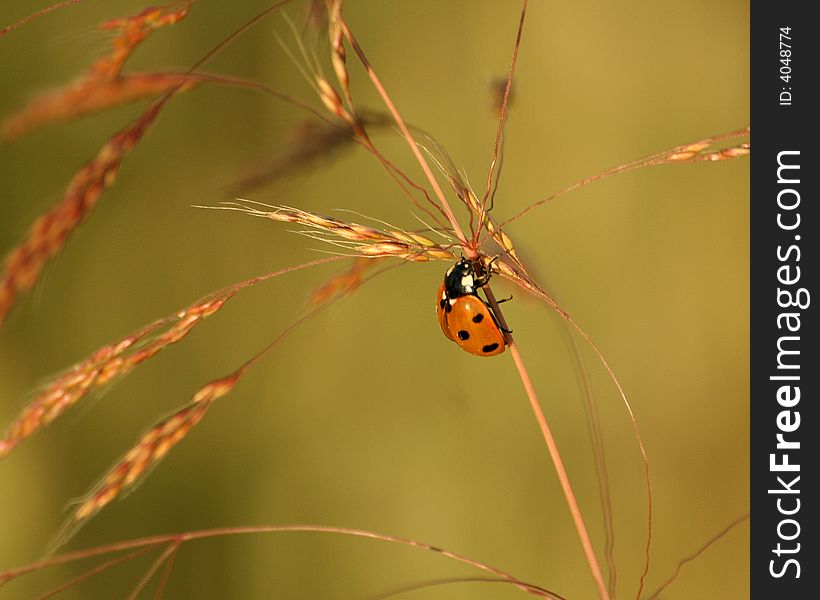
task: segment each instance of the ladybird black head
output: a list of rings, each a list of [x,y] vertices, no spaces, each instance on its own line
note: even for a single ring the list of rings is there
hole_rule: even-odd
[[[456,298],[462,296],[475,294],[477,286],[475,272],[471,263],[466,259],[463,258],[446,272],[444,280],[445,289],[446,293],[449,298]]]

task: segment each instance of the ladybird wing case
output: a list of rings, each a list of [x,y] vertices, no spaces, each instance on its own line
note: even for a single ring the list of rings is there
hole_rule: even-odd
[[[473,294],[457,298],[453,301],[448,301],[452,307],[450,311],[443,310],[440,322],[446,335],[466,351],[479,356],[492,356],[504,352],[506,344],[502,333],[490,309],[483,300]]]
[[[437,317],[441,328],[446,337],[452,341],[456,341],[456,339],[450,331],[447,321],[447,315],[452,309],[447,296],[444,283],[441,283],[438,290],[436,307]]]

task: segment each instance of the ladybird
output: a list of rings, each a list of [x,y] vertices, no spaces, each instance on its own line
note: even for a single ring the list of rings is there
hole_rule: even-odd
[[[506,344],[503,332],[491,308],[477,294],[477,290],[488,283],[490,275],[478,276],[470,262],[463,258],[447,271],[438,289],[436,310],[440,326],[446,337],[456,343],[465,351],[481,356],[492,356],[504,352]]]

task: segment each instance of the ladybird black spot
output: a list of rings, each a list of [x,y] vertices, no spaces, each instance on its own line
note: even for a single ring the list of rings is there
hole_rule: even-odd
[[[452,306],[450,303],[443,300],[442,302],[444,303],[444,309],[446,313],[450,313],[452,310]]]
[[[472,319],[473,322],[475,323],[479,323],[483,321],[484,317],[484,315],[480,313],[477,313]]]
[[[482,351],[486,353],[489,353],[495,350],[499,347],[499,343],[491,343],[493,344],[489,344],[482,347]]]
[[[446,304],[447,304],[446,299],[441,299],[439,303],[441,309],[444,309]]]
[[[465,330],[461,330],[457,332],[457,336],[458,336],[460,340],[465,341],[469,339],[470,337],[470,333]]]

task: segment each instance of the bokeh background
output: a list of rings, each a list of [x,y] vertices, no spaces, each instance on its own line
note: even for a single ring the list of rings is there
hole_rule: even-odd
[[[377,278],[301,327],[226,396],[133,494],[101,513],[69,543],[69,550],[157,533],[246,524],[315,523],[361,528],[419,539],[493,565],[573,599],[595,597],[594,587],[549,459],[509,356],[479,360],[444,339],[433,316],[433,298],[446,263],[407,265]],[[748,160],[644,169],[598,182],[531,213],[508,229],[534,273],[595,340],[620,378],[638,417],[651,460],[656,511],[652,570],[647,587],[652,590],[709,537],[748,509]],[[0,424],[10,423],[38,382],[101,346],[224,285],[318,257],[318,243],[290,234],[284,225],[190,206],[225,201],[231,184],[279,151],[302,112],[246,90],[205,87],[175,98],[124,166],[116,184],[0,330]],[[748,2],[703,0],[682,3],[535,0],[527,17],[495,215],[502,219],[573,181],[664,148],[742,127],[749,120]],[[0,464],[0,570],[35,560],[66,517],[66,504],[84,493],[154,420],[185,403],[199,386],[234,369],[299,316],[311,291],[341,269],[331,266],[295,273],[243,292],[183,341],[142,366],[102,397],[74,411],[18,448]],[[391,2],[348,1],[345,15],[406,119],[434,134],[479,188],[485,174],[495,128],[489,87],[508,67],[520,8],[517,2],[408,0]],[[481,574],[433,553],[359,539],[299,533],[233,537],[192,543],[180,551],[167,591],[168,598],[364,598],[405,584]],[[544,305],[499,281],[495,293],[516,297],[505,309],[557,438],[602,560],[603,528],[579,383],[565,327]],[[117,130],[141,113],[143,104],[41,129],[0,148],[0,248],[5,252],[20,242],[33,219],[57,201],[73,173]],[[105,51],[107,36],[95,29],[103,19],[139,12],[141,2],[89,0],[26,25],[0,40],[0,114],[8,114],[37,92],[68,82]],[[409,203],[371,156],[354,151],[248,194],[253,199],[327,213],[345,207],[408,229],[418,226]],[[646,506],[642,464],[625,410],[601,367],[587,347],[582,356],[602,418],[612,484],[619,596],[633,598],[643,559]],[[185,21],[153,35],[128,62],[131,69],[186,68],[267,3],[200,0]],[[274,14],[208,63],[207,71],[252,77],[318,106],[318,101],[276,39],[296,49],[286,20]],[[744,598],[748,596],[748,525],[741,525],[685,569],[667,598]],[[125,597],[152,560],[144,558],[62,594],[66,598]],[[90,567],[85,563],[39,572],[0,589],[0,598],[30,598]],[[501,584],[461,583],[424,589],[407,598],[516,598],[523,592]],[[397,135],[382,132],[375,140],[391,158],[422,180]],[[360,67],[353,66],[353,94],[362,108],[380,105]],[[0,7],[0,24],[14,22],[43,3],[15,1]],[[302,32],[304,8],[297,2],[287,12]],[[308,49],[326,57],[326,45],[307,38]]]

